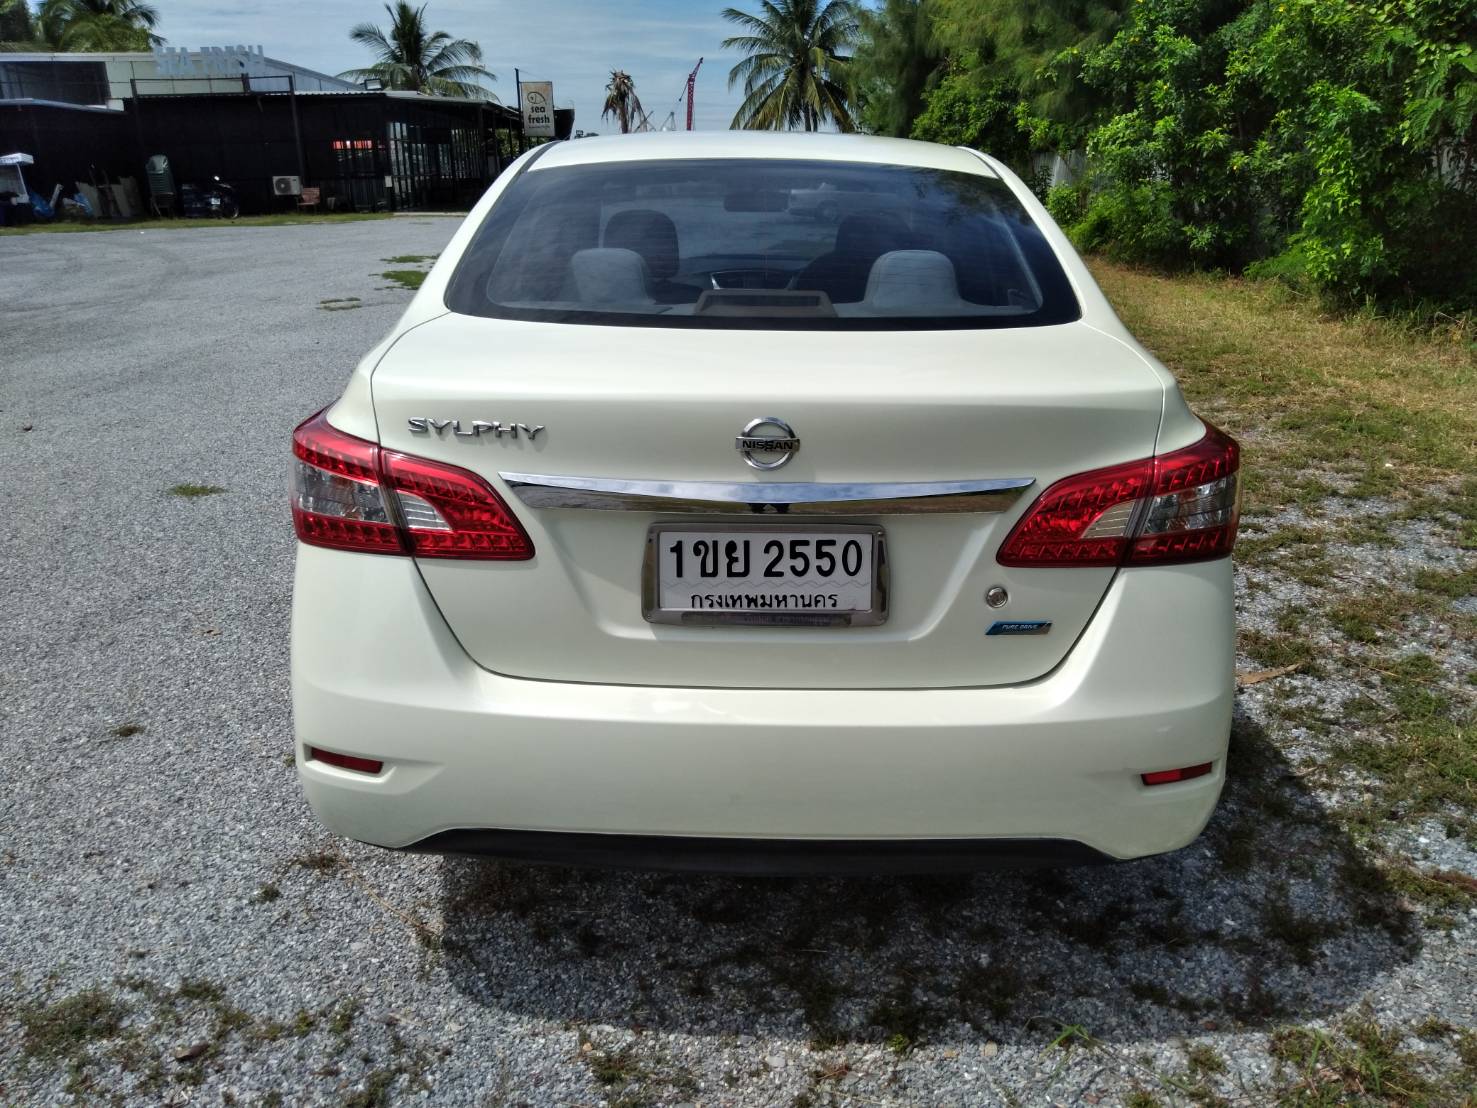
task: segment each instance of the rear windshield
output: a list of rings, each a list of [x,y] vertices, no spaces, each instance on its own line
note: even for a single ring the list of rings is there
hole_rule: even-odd
[[[838,329],[991,328],[1060,324],[1079,318],[1079,308],[1067,279],[1044,237],[1002,181],[976,174],[873,164],[744,159],[601,163],[527,171],[511,183],[476,234],[451,280],[446,305],[459,314],[537,321],[677,327]]]

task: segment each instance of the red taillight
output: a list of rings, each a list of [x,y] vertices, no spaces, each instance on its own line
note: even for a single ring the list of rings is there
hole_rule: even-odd
[[[293,517],[298,537],[305,543],[345,550],[433,558],[524,560],[533,557],[533,545],[518,521],[495,491],[480,476],[464,469],[390,451],[331,427],[321,411],[297,427],[294,433]]]
[[[378,775],[384,766],[382,761],[338,753],[309,747],[308,752],[309,759],[323,762],[337,767],[367,774]]]
[[[1239,446],[1228,436],[1206,423],[1206,435],[1194,445],[1161,456],[1084,473],[1056,482],[1038,497],[1001,546],[997,561],[1011,567],[1103,566],[1178,563],[1223,557],[1232,551],[1239,517]]]
[[[1151,786],[1188,780],[1208,775],[1212,772],[1213,763],[1201,763],[1193,766],[1169,770],[1157,771],[1141,774],[1141,779],[1146,786]]]

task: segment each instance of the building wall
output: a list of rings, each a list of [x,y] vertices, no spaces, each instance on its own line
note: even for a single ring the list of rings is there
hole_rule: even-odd
[[[0,99],[43,99],[80,104],[121,107],[123,101],[135,95],[144,96],[240,92],[247,90],[264,92],[309,91],[351,91],[357,86],[337,78],[264,56],[259,49],[242,46],[191,50],[163,48],[150,52],[95,54],[0,54]]]

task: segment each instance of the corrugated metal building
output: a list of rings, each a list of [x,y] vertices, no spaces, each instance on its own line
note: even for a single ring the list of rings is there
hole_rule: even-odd
[[[26,177],[33,189],[47,196],[58,182],[70,196],[77,181],[96,185],[132,176],[145,189],[144,162],[155,153],[168,156],[176,183],[206,183],[215,175],[235,186],[244,212],[265,212],[296,207],[296,197],[273,188],[276,177],[295,177],[303,187],[320,189],[320,210],[393,210],[467,208],[526,143],[517,111],[494,102],[367,90],[330,76],[271,59],[243,47],[216,51],[91,55],[0,54],[0,152],[22,151],[36,158]],[[572,129],[572,111],[557,119],[562,138]]]

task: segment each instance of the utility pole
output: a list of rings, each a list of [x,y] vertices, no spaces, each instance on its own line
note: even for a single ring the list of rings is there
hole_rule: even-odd
[[[696,65],[687,78],[686,87],[686,131],[692,131],[694,120],[694,101],[696,76],[703,63],[704,58],[700,57]]]

